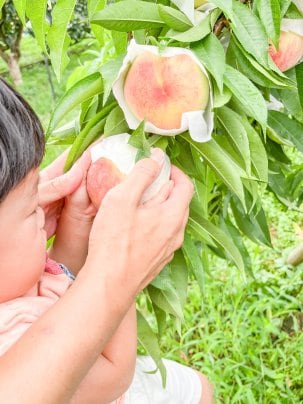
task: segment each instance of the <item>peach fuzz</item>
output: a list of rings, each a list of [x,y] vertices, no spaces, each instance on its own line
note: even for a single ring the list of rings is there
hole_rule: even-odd
[[[178,128],[181,126],[182,113],[192,111],[205,110],[209,100],[209,92],[210,92],[208,79],[199,66],[191,57],[186,54],[178,54],[174,56],[165,57],[156,55],[148,51],[144,51],[138,56],[134,60],[127,74],[124,85],[124,96],[128,106],[137,119],[142,120],[144,119],[159,128],[167,130]]]
[[[272,59],[279,69],[283,72],[288,70],[293,67],[299,63],[303,56],[303,37],[293,32],[289,32],[281,31],[279,41],[279,47],[277,51],[271,43],[269,49],[269,53]]]
[[[106,158],[101,158],[96,161],[92,163],[88,171],[87,176],[87,191],[90,198],[94,206],[98,208],[107,192],[116,185],[117,185],[126,177],[116,166],[112,161]]]

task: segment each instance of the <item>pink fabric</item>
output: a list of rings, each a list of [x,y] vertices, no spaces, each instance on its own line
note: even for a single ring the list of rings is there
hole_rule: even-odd
[[[39,282],[29,291],[23,296],[0,304],[0,356],[4,354],[22,335],[31,325],[35,321],[55,303],[67,290],[73,281],[67,276],[59,265],[54,261],[48,258],[46,262],[45,270]],[[124,395],[123,395],[111,404],[123,404],[124,400]]]
[[[45,270],[41,277],[40,281],[29,291],[23,296],[0,304],[0,355],[4,354],[22,335],[31,325],[35,321],[55,303],[68,289],[72,282],[56,262],[48,258],[46,262]]]

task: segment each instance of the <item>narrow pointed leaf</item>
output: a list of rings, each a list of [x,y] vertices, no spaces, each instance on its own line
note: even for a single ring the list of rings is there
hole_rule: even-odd
[[[138,0],[125,0],[125,1],[112,4],[95,14],[91,19],[91,23],[100,25],[105,28],[120,31],[127,32],[140,29],[155,28],[161,27],[165,25],[165,23],[161,18],[159,14],[158,7],[156,4]]]
[[[236,0],[233,0],[233,13],[232,28],[233,32],[239,41],[246,51],[255,57],[263,66],[268,67],[268,38],[264,28],[260,21],[254,14],[249,7]]]
[[[79,81],[66,92],[61,98],[57,104],[55,109],[51,117],[47,133],[48,136],[67,113],[80,104],[85,101],[97,94],[102,93],[103,89],[102,79],[100,73],[94,73],[90,75]]]
[[[228,65],[227,64],[224,79],[225,84],[241,104],[243,109],[247,114],[249,116],[260,122],[262,126],[265,126],[267,121],[267,107],[264,99],[262,95],[255,85],[241,73],[235,69]]]
[[[296,146],[299,151],[303,152],[303,139],[302,135],[303,131],[303,124],[295,120],[290,118],[286,115],[278,111],[269,111],[269,117],[268,124],[281,138],[291,142],[295,146]]]
[[[13,0],[13,2],[19,17],[21,21],[24,26],[26,25],[25,12],[26,14],[26,6],[27,0]]]
[[[58,0],[54,7],[52,11],[52,24],[48,32],[47,38],[47,42],[50,49],[50,56],[55,73],[59,82],[63,71],[66,67],[69,62],[69,58],[67,54],[67,50],[70,42],[70,38],[67,32],[67,28],[70,20],[73,14],[74,8],[77,0]]]
[[[159,7],[159,14],[162,19],[167,25],[169,27],[177,31],[181,31],[182,32],[187,30],[190,29],[193,25],[187,17],[181,12],[171,7],[168,7],[160,4]]]
[[[188,142],[192,145],[192,147],[198,151],[209,166],[222,180],[231,191],[237,195],[244,205],[244,194],[241,176],[246,177],[245,173],[225,152],[215,141],[213,138],[210,142],[202,143],[198,143],[187,137]]]
[[[216,81],[218,88],[222,94],[223,88],[223,78],[225,71],[225,54],[224,49],[221,43],[214,34],[210,33],[203,41],[196,42],[192,44],[191,48],[198,58],[212,75]]]
[[[276,49],[278,49],[280,30],[281,13],[279,0],[257,0],[256,3],[257,10],[266,32],[268,36],[273,42]]]
[[[46,48],[46,35],[48,31],[49,27],[49,23],[46,19],[46,11],[48,0],[27,0],[26,13],[31,23],[32,28],[34,32],[36,40],[44,53],[47,54],[48,52]]]
[[[166,370],[164,365],[161,359],[161,352],[157,336],[153,331],[148,322],[143,315],[138,309],[137,311],[137,328],[138,338],[140,342],[145,349],[154,361],[156,366],[159,370],[161,374],[164,385],[166,380]]]

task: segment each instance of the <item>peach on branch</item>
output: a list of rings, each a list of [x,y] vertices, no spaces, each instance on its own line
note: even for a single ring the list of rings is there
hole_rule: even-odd
[[[91,149],[92,163],[88,171],[87,178],[87,191],[94,206],[99,207],[104,197],[109,190],[120,183],[130,172],[135,165],[138,149],[129,144],[130,134],[122,133],[124,134],[115,135],[104,139],[98,144]],[[146,202],[154,196],[169,179],[170,175],[170,161],[166,155],[164,164],[159,175],[151,185],[147,189],[143,195],[142,202]]]
[[[272,43],[269,47],[269,53],[272,59],[277,66],[282,72],[286,71],[295,66],[302,61],[303,55],[303,20],[297,20],[283,19],[281,29],[279,40],[279,45],[277,50]]]
[[[206,76],[194,60],[187,55],[183,54],[167,57],[159,56],[147,51],[145,51],[135,58],[127,74],[124,85],[124,93],[125,99],[130,109],[139,120],[147,120],[157,127],[165,129],[173,129],[181,127],[182,114],[186,112],[200,110],[204,110],[208,104],[209,96],[209,84]]]
[[[123,111],[129,127],[134,130],[144,119],[146,132],[172,136],[188,130],[193,139],[199,141],[206,141],[210,140],[213,127],[213,115],[212,108],[213,102],[210,82],[206,70],[191,50],[183,48],[168,47],[160,52],[157,46],[139,45],[132,40],[118,76],[113,85],[113,93]]]

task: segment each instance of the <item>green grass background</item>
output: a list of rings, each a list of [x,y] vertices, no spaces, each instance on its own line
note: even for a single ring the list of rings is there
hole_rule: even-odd
[[[295,268],[285,265],[285,259],[289,251],[303,238],[303,220],[301,212],[285,210],[270,193],[264,196],[264,204],[267,215],[273,242],[273,249],[255,245],[245,240],[252,257],[254,272],[254,278],[243,279],[237,269],[223,260],[212,258],[209,273],[205,273],[205,283],[203,297],[194,282],[190,283],[181,338],[170,326],[161,341],[161,347],[167,357],[193,367],[205,373],[215,385],[217,403],[303,403],[303,312],[302,308],[303,296],[303,264]],[[21,64],[28,66],[22,68],[24,84],[18,89],[30,103],[46,127],[55,102],[52,98],[51,89],[44,64],[42,55],[31,37],[25,37],[22,42],[22,57]],[[57,98],[63,93],[68,76],[83,60],[80,46],[71,56],[71,61],[59,84],[52,75]],[[47,149],[45,165],[61,152],[62,148],[52,146]],[[4,63],[0,67],[3,76],[9,80]]]

